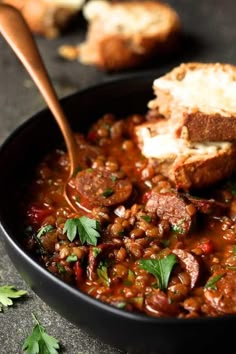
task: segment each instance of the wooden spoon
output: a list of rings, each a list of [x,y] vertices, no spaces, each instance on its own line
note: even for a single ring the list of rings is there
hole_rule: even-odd
[[[68,181],[68,183],[79,165],[79,157],[78,148],[72,131],[60,104],[37,47],[31,32],[21,13],[13,7],[5,4],[0,4],[0,31],[7,42],[21,61],[35,83],[41,93],[53,116],[56,119],[65,141],[69,157],[70,165],[70,171]],[[76,211],[79,207],[70,196],[69,192],[71,188],[67,182],[65,185],[64,192],[65,197],[69,205]]]

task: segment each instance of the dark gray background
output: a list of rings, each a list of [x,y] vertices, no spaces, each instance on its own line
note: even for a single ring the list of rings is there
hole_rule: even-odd
[[[53,311],[32,292],[18,274],[5,253],[2,243],[0,241],[0,285],[7,284],[13,284],[19,288],[28,289],[28,296],[25,300],[17,301],[15,306],[0,314],[0,354],[17,354],[22,353],[21,349],[24,339],[31,331],[33,324],[31,313],[35,314],[46,328],[49,333],[59,339],[63,349],[63,353],[70,354],[117,354],[122,352],[90,337],[85,333],[68,322]],[[180,54],[174,55],[165,62],[153,62],[147,69],[143,68],[136,71],[152,70],[157,71],[166,64],[174,66],[183,61],[226,62],[236,64],[236,0],[173,0],[168,2],[175,7],[182,20],[184,36],[184,43]],[[0,144],[21,123],[37,111],[45,107],[41,97],[29,77],[4,40],[0,36]],[[36,39],[41,53],[59,96],[63,97],[78,90],[103,81],[112,80],[119,76],[126,76],[130,73],[107,74],[94,68],[81,65],[77,62],[67,62],[58,57],[57,48],[64,43],[74,44],[84,39],[85,23],[79,18],[77,26],[58,39],[49,41],[38,37]]]

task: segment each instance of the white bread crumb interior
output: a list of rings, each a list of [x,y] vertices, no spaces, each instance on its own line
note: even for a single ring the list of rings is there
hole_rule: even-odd
[[[190,142],[183,139],[176,139],[171,133],[171,132],[163,134],[156,134],[155,136],[151,136],[149,129],[146,127],[138,127],[140,128],[136,131],[138,138],[141,143],[141,150],[143,155],[148,158],[153,158],[164,159],[177,156],[189,157],[190,156],[212,156],[216,155],[219,150],[222,152],[226,151],[230,148],[232,144],[228,142],[206,142],[202,143]]]
[[[222,65],[216,65],[209,66],[200,66],[195,70],[186,70],[185,75],[179,77],[174,80],[170,77],[166,76],[159,78],[154,81],[154,90],[161,90],[170,93],[173,101],[178,102],[178,105],[185,107],[188,112],[194,111],[196,109],[207,114],[211,114],[218,113],[227,116],[236,115],[236,81],[235,72],[232,71],[232,75],[228,75],[231,68],[227,67],[227,71],[222,70]],[[149,106],[153,106],[151,102]]]
[[[83,13],[86,19],[91,22],[97,18],[99,18],[103,23],[102,33],[113,34],[119,32],[124,35],[127,34],[131,35],[139,32],[143,32],[147,35],[151,35],[157,33],[165,33],[169,28],[169,23],[174,22],[174,18],[178,16],[171,11],[166,11],[166,7],[161,6],[156,10],[151,12],[149,8],[145,8],[142,2],[140,3],[136,3],[132,7],[132,2],[127,4],[129,6],[124,6],[126,3],[115,3],[109,4],[109,1],[99,0],[91,0],[83,8]]]

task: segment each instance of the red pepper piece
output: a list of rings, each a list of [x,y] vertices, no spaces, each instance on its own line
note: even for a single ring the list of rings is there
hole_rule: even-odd
[[[200,247],[204,253],[205,254],[210,254],[212,253],[214,249],[213,242],[210,240],[208,240],[200,244]]]
[[[76,263],[75,261],[74,269],[76,282],[78,282],[78,283],[82,281],[83,274],[83,270],[81,266],[79,261],[77,261]]]
[[[32,205],[30,209],[28,210],[27,214],[29,218],[31,223],[36,224],[42,224],[43,220],[49,215],[51,214],[51,210],[47,209],[45,209],[39,208],[33,205]]]

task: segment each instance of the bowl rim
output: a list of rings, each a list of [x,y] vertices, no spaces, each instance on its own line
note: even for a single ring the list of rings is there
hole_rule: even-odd
[[[84,292],[72,285],[65,282],[50,272],[39,263],[23,246],[17,239],[15,236],[11,236],[8,227],[2,219],[2,215],[0,213],[0,240],[2,235],[3,241],[8,242],[21,257],[32,267],[42,274],[57,286],[62,288],[70,294],[72,294],[76,297],[78,297],[90,305],[97,307],[119,317],[145,323],[167,325],[185,324],[192,325],[207,323],[221,324],[227,319],[234,320],[236,319],[236,315],[225,315],[214,317],[181,318],[173,317],[156,317],[145,314],[134,312],[130,312],[126,310],[117,308],[113,305],[101,301]],[[132,81],[146,81],[157,76],[153,71],[124,76],[92,85],[77,91],[60,99],[62,106],[69,100],[73,100],[78,96],[88,95],[95,90],[98,90],[109,87],[115,87],[119,84]],[[3,142],[0,147],[0,156],[8,147],[18,134],[37,119],[39,119],[42,114],[50,113],[48,108],[46,107],[35,113],[14,129]],[[35,290],[31,288],[33,292]],[[14,264],[11,259],[12,264]]]

